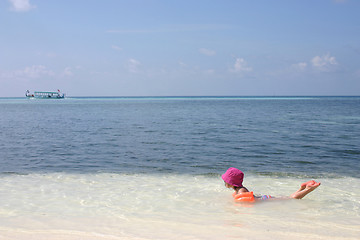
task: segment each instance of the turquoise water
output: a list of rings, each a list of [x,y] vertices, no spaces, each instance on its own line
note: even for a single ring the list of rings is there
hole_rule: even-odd
[[[62,100],[34,100],[19,98],[4,98],[0,100],[0,239],[217,239],[359,239],[360,235],[360,172],[360,97],[153,97],[149,98],[69,98]],[[230,190],[225,188],[220,176],[229,166],[238,167],[245,172],[244,185],[257,194],[270,194],[276,196],[288,196],[298,189],[300,183],[313,179],[322,182],[321,186],[302,200],[285,200],[261,202],[250,206],[233,203]]]

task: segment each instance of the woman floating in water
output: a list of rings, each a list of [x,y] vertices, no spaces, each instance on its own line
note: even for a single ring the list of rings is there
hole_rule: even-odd
[[[233,196],[237,202],[252,202],[256,200],[264,200],[268,199],[275,198],[269,195],[255,196],[254,197],[253,192],[249,192],[247,188],[242,185],[244,174],[241,170],[234,168],[230,168],[222,175],[222,179],[223,179],[227,188],[231,188],[235,190]],[[301,199],[314,190],[322,184],[312,180],[305,183],[302,183],[299,189],[288,197],[296,199]]]

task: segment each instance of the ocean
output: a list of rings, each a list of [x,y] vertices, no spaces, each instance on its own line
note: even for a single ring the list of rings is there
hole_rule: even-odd
[[[360,239],[360,97],[103,97],[70,97],[65,99],[49,100],[17,98],[0,98],[0,235],[0,239],[304,239]],[[275,196],[288,196],[299,188],[300,183],[313,179],[322,183],[320,187],[300,201],[295,199],[265,201],[253,204],[237,204],[233,202],[230,190],[225,187],[220,175],[230,167],[237,167],[245,173],[244,185],[256,194],[269,194]]]

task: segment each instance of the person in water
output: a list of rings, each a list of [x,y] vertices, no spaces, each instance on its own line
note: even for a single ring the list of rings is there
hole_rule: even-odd
[[[249,192],[249,190],[241,183],[243,183],[244,173],[240,170],[236,168],[231,167],[222,175],[222,179],[223,179],[227,188],[231,188],[236,192],[233,194],[234,198],[238,195]],[[300,189],[295,192],[288,197],[296,199],[301,199],[314,190],[318,187],[319,187],[321,183],[320,183],[313,180],[307,182],[300,185]],[[269,195],[264,195],[262,196],[256,196],[252,197],[252,199],[257,200],[264,200],[272,198],[275,198]]]

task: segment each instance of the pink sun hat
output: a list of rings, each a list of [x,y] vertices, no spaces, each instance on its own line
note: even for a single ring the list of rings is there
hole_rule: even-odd
[[[242,187],[243,177],[244,179],[244,173],[240,170],[236,168],[231,167],[222,175],[222,179],[227,183],[233,186],[238,187]]]

